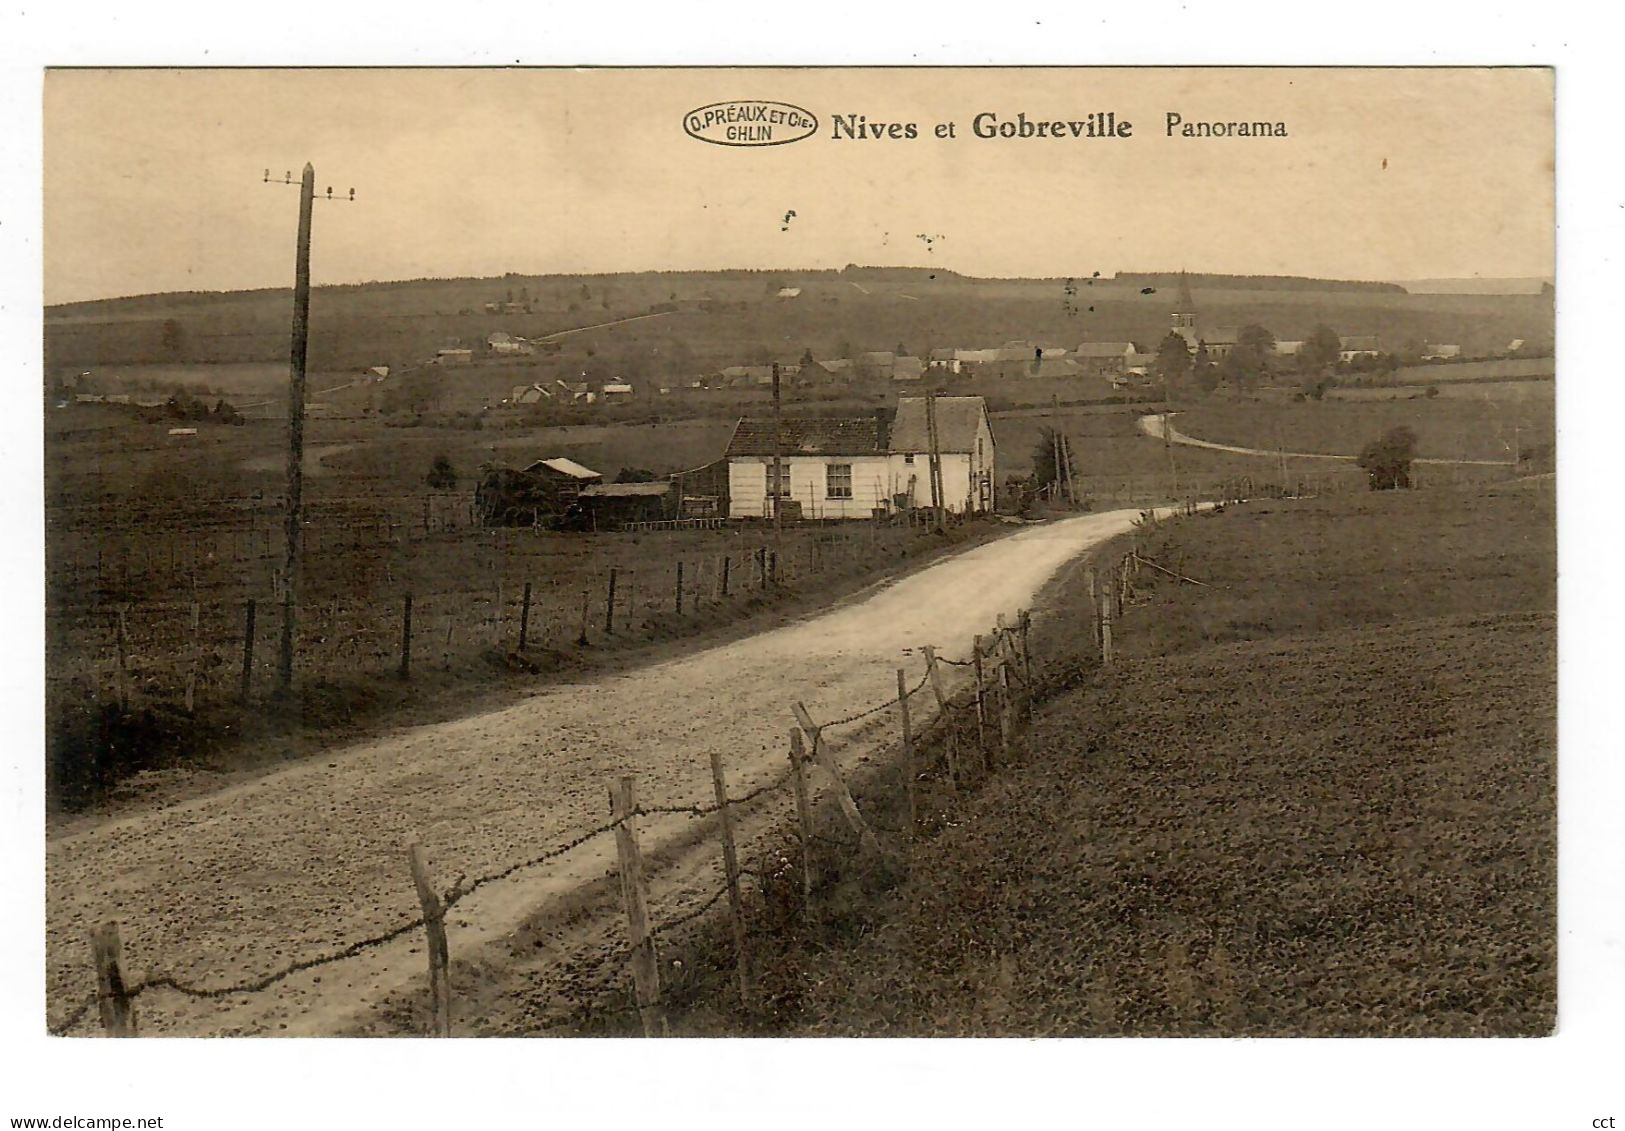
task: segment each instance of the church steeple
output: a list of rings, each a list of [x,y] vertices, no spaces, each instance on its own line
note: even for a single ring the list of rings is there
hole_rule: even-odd
[[[1196,329],[1196,310],[1186,272],[1181,270],[1179,280],[1179,286],[1175,303],[1171,318],[1171,331],[1183,337],[1189,347],[1194,348],[1198,345],[1198,337]]]

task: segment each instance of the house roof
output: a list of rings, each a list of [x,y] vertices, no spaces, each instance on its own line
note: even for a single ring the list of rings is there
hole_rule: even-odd
[[[1073,352],[1075,356],[1085,358],[1112,358],[1126,356],[1136,352],[1133,342],[1083,342]]]
[[[1053,358],[1045,357],[1034,366],[1030,362],[1026,372],[1028,376],[1039,377],[1064,377],[1079,374],[1079,366],[1069,358]]]
[[[529,465],[525,470],[533,472],[537,469],[544,467],[557,473],[574,479],[600,479],[602,474],[564,457],[556,457],[537,461]]]
[[[957,397],[941,396],[934,398],[939,450],[949,452],[969,452],[974,450],[980,425],[986,410],[984,398],[976,396]],[[894,452],[924,452],[930,449],[926,412],[926,399],[922,397],[899,397],[896,417],[891,428],[890,450]]]
[[[582,488],[580,495],[586,498],[613,497],[661,497],[672,491],[672,484],[668,481],[651,481],[653,482],[595,484]]]
[[[1379,349],[1379,338],[1375,335],[1356,335],[1342,337],[1340,341],[1341,349],[1345,351],[1375,351]]]
[[[784,298],[793,298],[798,296],[801,292],[801,288],[797,287],[783,287],[777,293],[777,297]]]
[[[890,366],[896,361],[896,355],[890,351],[874,351],[861,353],[858,359],[859,364],[875,366]]]
[[[925,365],[921,358],[910,356],[901,356],[894,359],[892,375],[895,380],[910,380],[922,378],[925,370]]]
[[[779,431],[782,455],[834,454],[843,455],[873,454],[885,451],[880,425],[874,417],[853,418],[790,418],[781,421]],[[725,452],[726,456],[770,456],[774,454],[772,421],[743,418],[737,424]]]

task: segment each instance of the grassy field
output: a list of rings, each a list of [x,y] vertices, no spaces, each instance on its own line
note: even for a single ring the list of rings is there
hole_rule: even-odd
[[[1351,394],[1369,393],[1373,396],[1332,397],[1322,401],[1291,402],[1275,395],[1240,401],[1214,399],[1180,405],[1175,427],[1194,438],[1269,450],[1282,446],[1294,451],[1352,455],[1392,426],[1405,425],[1417,432],[1419,456],[1443,459],[1511,460],[1516,449],[1555,443],[1555,388],[1551,383],[1461,386],[1452,396],[1433,396],[1390,390],[1350,390]]]
[[[1140,552],[1205,584],[1178,584],[1145,567],[1117,634],[1121,660],[1043,707],[1021,759],[922,828],[907,883],[857,876],[827,892],[823,922],[777,927],[758,942],[762,1006],[742,1012],[723,989],[697,998],[673,1023],[695,1033],[746,1031],[792,1035],[1537,1035],[1552,1031],[1556,1002],[1555,847],[1555,501],[1550,483],[1528,482],[1485,489],[1362,495],[1250,505],[1167,525],[1140,538]],[[1034,647],[1047,666],[1088,651],[1088,603],[1075,574],[1054,590]]]

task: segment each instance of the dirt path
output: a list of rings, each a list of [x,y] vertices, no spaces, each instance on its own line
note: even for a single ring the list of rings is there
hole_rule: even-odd
[[[968,653],[971,636],[1028,603],[1058,569],[1093,544],[1128,530],[1139,512],[1126,509],[1046,524],[964,552],[823,615],[647,669],[586,684],[543,689],[514,707],[365,741],[224,792],[59,838],[47,844],[47,971],[50,1017],[55,1023],[95,990],[85,933],[104,917],[121,921],[128,975],[137,982],[157,972],[202,985],[234,984],[386,931],[419,914],[403,851],[410,839],[423,843],[440,887],[527,860],[607,820],[606,784],[616,774],[633,773],[644,805],[710,803],[709,751],[722,745],[734,796],[781,775],[792,699],[800,699],[818,722],[848,715],[894,695],[896,667],[922,674],[917,646],[931,642],[952,658]],[[422,974],[422,933],[415,931],[347,960],[294,976],[261,993],[199,1001],[159,988],[137,1000],[143,1032],[196,1035],[335,1033]],[[562,857],[477,890],[455,906],[449,923],[452,954],[465,955],[510,931],[548,901],[604,875],[613,863],[613,837],[600,836]],[[678,854],[696,822],[665,816],[639,824],[646,855]],[[840,757],[859,757],[886,727],[850,737]],[[658,919],[663,900],[658,883],[652,897]]]
[[[1168,418],[1171,414],[1152,414],[1138,417],[1137,424],[1141,431],[1154,438],[1163,439],[1166,431],[1166,438],[1174,443],[1213,450],[1276,459],[1283,458],[1329,460],[1351,462],[1358,458],[1354,455],[1348,455],[1255,449],[1206,441],[1186,435],[1173,427]],[[1418,458],[1413,463],[1428,465],[1444,465],[1510,467],[1511,463],[1505,460],[1489,460]]]

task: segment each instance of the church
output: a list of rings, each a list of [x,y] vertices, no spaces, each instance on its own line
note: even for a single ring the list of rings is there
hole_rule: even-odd
[[[1198,330],[1196,308],[1186,273],[1181,271],[1179,288],[1171,318],[1171,331],[1185,339],[1188,348],[1193,352],[1200,348],[1205,349],[1210,360],[1218,361],[1231,352],[1237,341],[1237,327],[1214,327],[1204,334]]]

